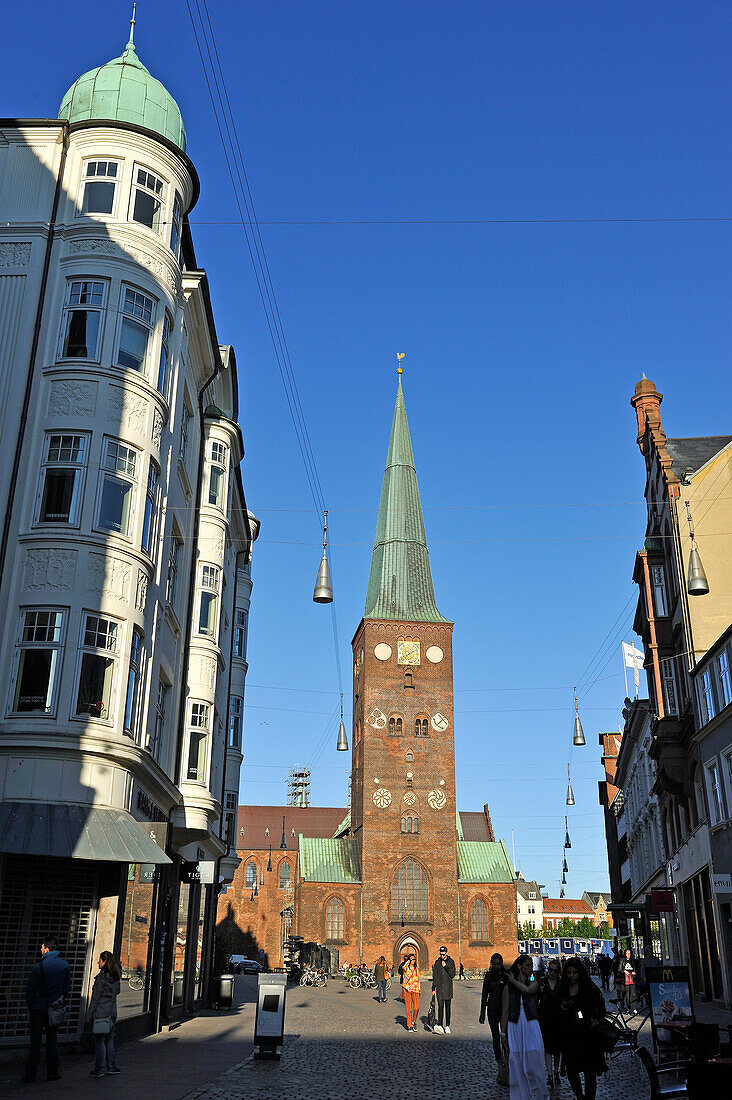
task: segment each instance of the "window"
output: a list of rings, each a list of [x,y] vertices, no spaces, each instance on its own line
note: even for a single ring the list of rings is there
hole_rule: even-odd
[[[528,891],[527,894],[528,898],[533,899],[537,898],[536,897],[536,892],[534,891]]]
[[[83,177],[83,190],[81,214],[113,214],[115,191],[119,165],[116,161],[93,160],[85,162]]]
[[[720,774],[718,764],[716,760],[707,765],[707,770],[709,781],[712,825],[716,825],[725,819],[725,814]]]
[[[66,298],[62,328],[61,357],[66,359],[75,358],[95,360],[99,358],[103,317],[105,301],[105,284],[101,281],[71,280],[67,283]]]
[[[55,690],[58,678],[63,642],[64,611],[34,609],[24,611],[21,616],[20,638],[18,643],[19,655],[11,710],[18,713],[51,714],[55,703]]]
[[[427,719],[423,719],[417,718],[415,721],[415,736],[428,736],[428,723]]]
[[[389,731],[390,735],[401,735],[403,730],[403,721],[401,717],[391,717],[389,720]]]
[[[678,712],[677,697],[675,675],[673,664],[673,659],[663,659],[661,662],[661,668],[663,684],[665,709],[667,715],[672,716],[677,716]]]
[[[184,403],[182,411],[179,446],[179,458],[185,465],[189,438],[189,430],[191,414]]]
[[[408,859],[396,869],[392,882],[392,920],[426,921],[428,917],[428,889],[426,877],[420,865],[412,859]]]
[[[240,609],[235,609],[234,639],[234,656],[245,659],[246,655],[247,625],[247,611]]]
[[[654,598],[656,616],[666,616],[668,613],[667,608],[664,570],[663,566],[651,566],[651,576]]]
[[[171,535],[166,584],[166,600],[168,604],[173,605],[174,601],[177,576],[179,552],[182,544],[182,539],[175,529],[174,529]]]
[[[84,616],[81,647],[82,654],[75,714],[97,719],[108,720],[110,716],[113,682],[118,653],[118,624],[113,620],[88,613]]]
[[[229,742],[229,746],[234,748],[240,751],[242,744],[243,699],[240,697],[230,696]]]
[[[485,901],[480,898],[476,898],[473,902],[471,908],[471,940],[476,941],[484,942],[488,940],[487,918],[487,906]]]
[[[533,915],[535,914],[535,906],[533,905],[529,905],[528,904],[527,909],[528,914]]]
[[[121,318],[116,362],[118,366],[142,372],[146,365],[148,347],[154,322],[155,310],[155,301],[141,292],[129,287],[124,287],[120,308]]]
[[[171,249],[177,259],[179,252],[182,205],[180,196],[176,193],[173,205],[170,244]]]
[[[192,702],[191,709],[188,761],[187,768],[187,777],[188,781],[205,782],[207,748],[210,714],[210,708],[208,704]]]
[[[226,470],[228,447],[222,443],[213,440],[211,447],[211,454],[209,482],[208,504],[224,509],[225,503]]]
[[[125,701],[124,730],[134,734],[137,718],[142,650],[142,634],[136,626],[133,630],[131,642],[126,696]]]
[[[282,889],[287,887],[290,882],[291,870],[290,865],[287,861],[283,861],[280,866],[279,871],[279,888]]]
[[[413,760],[413,753],[409,752],[406,755],[406,762],[412,762]]]
[[[116,441],[108,440],[105,445],[98,524],[101,529],[124,535],[129,533],[135,480],[137,455],[135,450]]]
[[[406,816],[401,818],[401,832],[410,834],[419,832],[419,824],[417,816]]]
[[[81,435],[47,435],[45,443],[45,459],[41,476],[40,506],[38,520],[42,523],[78,524],[82,495],[84,471],[87,457],[88,437]]]
[[[340,898],[334,897],[328,900],[326,911],[326,940],[337,941],[344,941],[344,905]]]
[[[236,849],[237,800],[237,792],[226,791],[225,796],[225,839],[231,849]]]
[[[700,682],[700,700],[702,704],[702,718],[703,722],[708,722],[715,716],[715,705],[712,681],[712,671],[710,667],[706,667],[701,675]]]
[[[732,700],[732,682],[730,676],[729,655],[726,649],[722,651],[717,659],[717,663],[720,686],[721,702],[722,707],[726,707]]]
[[[201,570],[201,589],[199,613],[198,633],[204,635],[215,638],[216,632],[217,607],[219,584],[219,575],[220,571],[217,567],[210,565],[202,565]]]
[[[135,167],[132,194],[132,219],[146,226],[156,232],[160,232],[161,213],[165,190],[165,183],[158,177],[144,168]]]
[[[158,760],[163,740],[170,689],[170,685],[161,678],[158,683],[158,688],[155,707],[153,734],[148,746],[150,752],[154,759]]]
[[[170,362],[169,345],[171,321],[167,312],[164,317],[161,344],[161,348],[157,384],[157,388],[160,393],[167,398],[168,396],[170,377]]]
[[[247,862],[246,873],[246,887],[253,889],[257,882],[257,864],[253,861]]]
[[[152,459],[149,464],[141,545],[142,549],[153,558],[153,547],[155,538],[159,493],[159,472]]]

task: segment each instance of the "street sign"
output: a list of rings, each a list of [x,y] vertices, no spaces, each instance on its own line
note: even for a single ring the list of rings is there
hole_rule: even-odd
[[[715,893],[728,893],[732,892],[732,874],[713,874],[712,877],[713,889]]]
[[[651,890],[651,902],[654,913],[674,912],[674,894],[672,890],[666,890],[658,889],[656,890]]]
[[[212,860],[208,860],[204,861],[199,861],[200,882],[203,884],[213,884],[215,875],[216,861]]]

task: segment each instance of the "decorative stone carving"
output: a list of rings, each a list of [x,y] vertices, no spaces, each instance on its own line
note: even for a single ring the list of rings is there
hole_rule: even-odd
[[[107,409],[107,422],[116,424],[120,428],[130,429],[139,433],[144,434],[148,406],[146,400],[142,397],[116,386],[109,386]]]
[[[135,599],[135,605],[136,609],[144,613],[145,609],[149,579],[147,573],[142,570],[138,570],[138,574]]]
[[[0,245],[0,267],[22,267],[27,266],[30,261],[32,242],[2,242]]]
[[[68,254],[73,255],[88,255],[86,254],[115,256],[117,251],[116,245],[113,241],[106,239],[83,239],[70,241],[68,248]]]
[[[161,445],[162,430],[164,423],[164,419],[160,411],[157,408],[154,413],[152,431],[152,444],[159,452]]]
[[[434,809],[442,809],[446,803],[446,796],[443,790],[433,789],[428,794],[427,799],[429,806]]]
[[[90,553],[88,557],[88,576],[87,591],[91,594],[96,594],[109,597],[120,602],[127,602],[128,596],[131,568],[129,564],[122,560],[109,555]]]
[[[161,279],[164,273],[163,264],[161,260],[139,249],[129,246],[125,246],[125,254],[130,258],[153,273]]]
[[[73,587],[77,557],[77,552],[73,550],[57,549],[29,549],[26,554],[22,590],[29,591],[45,590],[68,591]]]
[[[387,719],[383,712],[375,706],[369,713],[366,720],[369,725],[376,729],[383,729],[386,725]]]
[[[51,383],[48,405],[48,415],[64,417],[72,416],[90,418],[95,416],[98,384],[93,382],[65,379],[56,379]]]
[[[385,808],[389,806],[392,800],[391,792],[387,789],[382,787],[374,791],[372,797],[375,805],[380,808]]]
[[[199,685],[211,693],[215,693],[217,673],[217,662],[215,657],[204,655],[199,655],[197,661],[197,678]]]

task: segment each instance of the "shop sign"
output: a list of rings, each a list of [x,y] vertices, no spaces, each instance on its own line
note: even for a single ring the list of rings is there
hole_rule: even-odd
[[[179,879],[180,883],[196,883],[201,881],[199,866],[199,862],[184,861],[180,864]]]
[[[659,1029],[663,1030],[662,1041],[669,1042],[671,1029],[664,1026],[673,1022],[694,1022],[694,1013],[690,987],[688,966],[668,966],[658,967],[646,967],[646,977],[649,991],[652,1029],[655,1043],[658,1043],[656,1034]]]
[[[672,913],[674,910],[674,894],[672,890],[651,890],[651,903],[653,911],[658,914],[667,912]]]
[[[139,883],[154,883],[156,880],[156,864],[141,864],[139,872]]]
[[[732,874],[713,874],[712,879],[713,889],[715,893],[728,893],[732,892]]]
[[[199,881],[203,884],[213,884],[215,879],[216,861],[213,860],[199,861],[198,863],[200,875]]]
[[[138,821],[138,823],[145,831],[149,838],[155,842],[165,852],[167,840],[168,825],[155,820],[149,820],[147,821]]]

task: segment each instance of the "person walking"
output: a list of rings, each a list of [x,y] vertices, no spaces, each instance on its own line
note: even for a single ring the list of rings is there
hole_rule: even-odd
[[[502,1032],[507,1043],[509,1054],[509,1079],[511,1100],[547,1100],[548,1092],[545,1080],[545,1055],[538,1015],[538,1003],[539,983],[532,980],[533,966],[531,956],[524,954],[518,957],[507,976],[507,983],[503,993],[502,1018]]]
[[[597,960],[598,968],[601,979],[601,986],[603,990],[609,991],[609,980],[612,969],[612,962],[611,957],[601,952]]]
[[[374,977],[377,983],[377,1001],[381,1003],[386,1003],[386,984],[388,976],[388,970],[385,957],[381,954],[374,967]]]
[[[643,998],[648,1005],[650,1002],[650,995],[647,972],[648,967],[662,967],[661,959],[656,955],[651,944],[645,944],[643,956],[639,965],[639,974],[636,988],[638,999]]]
[[[544,1046],[548,1088],[552,1088],[560,1084],[560,1063],[561,1053],[560,1020],[559,1014],[561,969],[558,959],[550,959],[547,968],[547,974],[540,984],[538,999],[539,1019]]]
[[[605,1016],[605,1003],[601,992],[593,982],[579,958],[570,958],[565,963],[559,990],[559,1021],[562,1050],[564,1054],[568,1081],[576,1098],[580,1100],[596,1100],[597,1076],[607,1069],[596,1026]],[[580,1075],[584,1073],[584,1090]]]
[[[121,969],[111,952],[102,951],[98,960],[98,971],[93,984],[92,996],[86,1014],[86,1024],[91,1023],[95,1042],[95,1066],[90,1075],[100,1078],[106,1074],[114,1075],[120,1072],[116,1065],[114,1034],[117,1017],[117,997],[120,991]]]
[[[50,1018],[48,1010],[62,1004],[67,1004],[71,989],[69,964],[61,958],[55,938],[48,935],[41,944],[41,960],[33,967],[26,986],[26,999],[30,1020],[30,1047],[23,1082],[35,1081],[40,1060],[41,1043],[44,1030],[46,1034],[46,1076],[49,1081],[60,1079],[57,1043],[58,1023],[52,1023],[53,1011]]]
[[[501,1019],[503,991],[506,985],[507,978],[503,963],[503,958],[498,952],[491,957],[489,969],[485,972],[482,989],[479,1022],[484,1024],[487,1016],[492,1036],[494,1054],[497,1064],[501,1062],[503,1053],[501,1041]]]
[[[460,961],[459,965],[458,980],[466,980],[466,977],[463,963]]]
[[[432,1029],[437,1033],[450,1035],[451,1011],[451,1003],[453,995],[453,980],[456,972],[455,963],[449,955],[446,947],[442,946],[439,950],[439,956],[432,968],[432,994],[437,996],[437,1022]]]
[[[417,1021],[419,1009],[419,1002],[421,985],[416,955],[409,955],[405,961],[402,973],[402,986],[406,1012],[406,1026],[408,1031],[417,1033]]]
[[[621,1011],[627,1009],[629,1013],[635,1014],[633,1007],[635,999],[635,987],[637,964],[630,948],[626,948],[623,955],[619,956],[615,971],[615,987],[619,1000]]]

